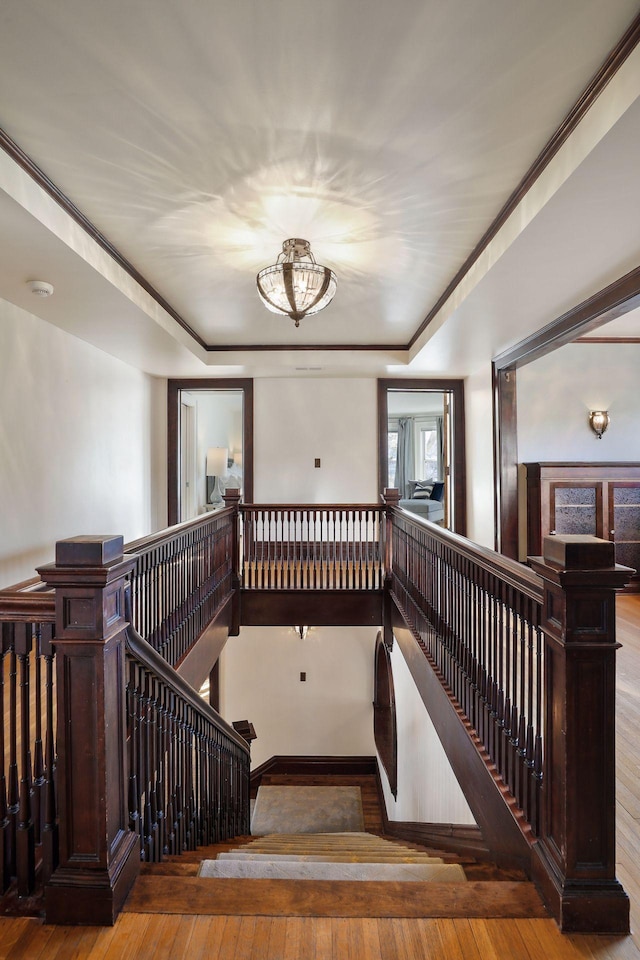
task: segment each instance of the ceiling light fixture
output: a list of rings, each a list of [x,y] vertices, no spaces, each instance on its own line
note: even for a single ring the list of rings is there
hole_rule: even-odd
[[[309,241],[293,238],[284,241],[282,253],[278,257],[276,263],[260,271],[257,276],[258,292],[265,306],[272,312],[291,317],[297,327],[304,316],[316,314],[330,303],[334,296],[337,288],[337,280],[335,274],[327,267],[317,264],[311,251]]]

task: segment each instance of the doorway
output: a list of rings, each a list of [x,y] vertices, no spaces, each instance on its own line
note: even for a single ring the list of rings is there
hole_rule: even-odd
[[[404,507],[464,535],[466,531],[466,486],[464,452],[464,390],[462,380],[383,380],[378,381],[379,456],[379,490],[381,494],[386,487],[397,487]],[[434,495],[438,498],[438,507],[429,502]]]
[[[245,502],[253,501],[253,381],[246,379],[228,379],[212,380],[186,379],[168,381],[168,519],[170,525],[191,519],[216,507],[225,488],[239,488]]]

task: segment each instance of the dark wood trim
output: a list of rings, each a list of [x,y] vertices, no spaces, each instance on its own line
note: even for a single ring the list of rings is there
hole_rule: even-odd
[[[153,300],[175,320],[202,348],[207,349],[207,344],[192,328],[187,322],[133,265],[119,251],[53,182],[47,175],[19,146],[4,130],[0,128],[0,146],[85,232],[130,276],[151,296]]]
[[[510,399],[507,391],[497,396],[496,383],[503,385],[508,373],[536,360],[568,343],[576,341],[579,335],[595,329],[640,305],[640,265],[571,309],[543,328],[494,358],[492,366],[494,389],[494,437],[499,437],[499,443],[494,443],[494,480],[500,497],[496,502],[496,528],[504,538],[499,548],[508,556],[518,556],[512,551],[517,549],[518,513],[518,492],[517,469],[513,469],[514,459],[517,466],[517,417],[516,396]]]
[[[452,464],[455,480],[453,488],[455,519],[455,532],[465,536],[467,527],[466,464],[464,394],[464,381],[460,379],[377,379],[378,389],[378,486],[380,496],[387,486],[388,466],[387,435],[388,410],[387,397],[388,390],[446,392],[451,394],[453,399],[452,426],[453,437]]]
[[[274,589],[256,590],[242,589],[240,599],[240,626],[290,626],[296,624],[305,624],[311,626],[365,626],[380,627],[383,621],[383,590],[280,590]]]
[[[208,352],[276,352],[280,351],[303,352],[313,351],[340,352],[349,352],[353,351],[366,352],[378,351],[383,352],[393,352],[406,351],[410,348],[408,344],[293,344],[289,343],[276,345],[258,344],[217,344],[205,346]]]
[[[517,386],[515,365],[499,371],[493,362],[492,368],[494,445],[494,514],[495,550],[513,559],[518,559],[518,463],[517,440]]]
[[[168,526],[176,524],[180,516],[179,441],[179,416],[180,394],[182,390],[196,391],[243,390],[243,458],[244,498],[246,502],[253,502],[254,478],[254,413],[253,380],[249,378],[184,378],[167,380],[167,414],[168,418],[167,439],[168,489]]]
[[[640,265],[600,290],[533,334],[493,359],[498,371],[513,366],[520,367],[540,358],[566,344],[575,341],[578,337],[607,323],[625,314],[640,305]]]
[[[640,344],[640,337],[581,337],[572,342],[579,344],[586,344],[590,345],[595,344]]]
[[[486,752],[469,722],[435,671],[427,656],[419,645],[396,603],[393,603],[393,625],[395,637],[448,758],[455,775],[484,838],[491,859],[501,867],[519,867],[529,874],[531,869],[531,846],[532,836],[528,825],[515,806],[505,802],[504,787]]]
[[[397,759],[398,751],[396,705],[393,675],[389,646],[384,642],[382,630],[377,635],[374,660],[374,736],[378,757],[385,770],[392,795],[397,799]]]
[[[634,19],[620,40],[611,51],[602,65],[533,163],[480,240],[431,309],[411,339],[409,347],[413,346],[466,275],[567,140],[640,41],[640,13]]]
[[[315,775],[319,776],[346,775],[354,777],[376,775],[377,769],[376,758],[371,756],[328,756],[274,755],[253,770],[250,778],[251,794],[254,798],[263,776],[272,775]]]
[[[376,767],[376,783],[383,826],[383,833],[388,836],[455,854],[472,857],[477,860],[486,861],[490,860],[490,852],[482,837],[482,833],[478,825],[438,823],[426,823],[410,821],[393,821],[389,819],[380,771],[379,761]]]

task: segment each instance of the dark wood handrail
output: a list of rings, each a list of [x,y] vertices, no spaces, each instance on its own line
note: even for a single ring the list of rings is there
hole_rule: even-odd
[[[400,507],[390,507],[393,511],[414,523],[417,527],[421,527],[428,530],[430,536],[444,544],[452,545],[461,556],[473,562],[487,572],[502,579],[505,583],[521,592],[537,603],[541,603],[543,596],[543,582],[541,577],[524,564],[520,563],[444,528]]]
[[[275,511],[337,511],[370,511],[384,513],[386,508],[382,504],[372,503],[290,503],[286,504],[278,503],[253,503],[249,504],[241,503],[238,508],[242,512],[246,512],[270,510]]]
[[[222,518],[233,513],[232,508],[223,508],[214,512],[209,512],[190,520],[179,523],[125,544],[125,552],[139,554],[153,547],[157,547],[169,542],[178,535],[205,523],[213,518]]]
[[[162,656],[138,634],[130,623],[126,632],[126,649],[128,654],[132,656],[152,672],[181,699],[221,732],[249,757],[250,751],[246,741],[238,735],[234,728],[223,719],[174,669],[170,667]]]

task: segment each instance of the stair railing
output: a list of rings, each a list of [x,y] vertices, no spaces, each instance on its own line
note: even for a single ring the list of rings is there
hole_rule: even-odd
[[[241,580],[244,590],[378,590],[382,588],[384,577],[384,508],[373,504],[287,504],[283,505],[240,504],[242,535]]]
[[[188,651],[212,617],[230,621],[235,526],[231,510],[223,510],[130,545],[141,552],[135,556],[124,555],[122,538],[77,538],[56,545],[56,563],[40,569],[41,578],[0,592],[2,674],[0,678],[0,879],[3,894],[14,881],[19,896],[30,895],[43,880],[48,921],[112,923],[136,875],[140,858],[155,859],[248,830],[249,745],[210,708],[139,635],[131,618],[146,627],[158,648],[176,661]]]
[[[551,911],[564,931],[623,933],[629,930],[629,901],[615,874],[615,596],[635,571],[615,563],[615,544],[594,537],[554,536],[545,539],[543,557],[530,558],[532,570],[398,508],[398,491],[385,491],[388,521],[387,584],[392,599],[448,696],[454,712],[469,729],[503,800],[518,805],[532,832],[531,871]]]

